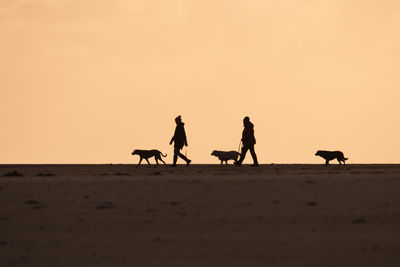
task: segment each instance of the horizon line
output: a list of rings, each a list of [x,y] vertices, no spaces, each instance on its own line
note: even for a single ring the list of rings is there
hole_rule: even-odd
[[[137,166],[137,163],[0,163],[0,166],[21,165],[130,165]],[[259,165],[265,165],[263,166],[272,165],[326,165],[323,163],[259,163]],[[400,162],[396,163],[378,163],[368,162],[364,163],[357,162],[353,163],[342,164],[343,166],[352,165],[400,165]],[[211,165],[220,166],[234,166],[233,164],[229,164],[211,163],[194,163],[189,166]],[[141,164],[140,167],[157,166],[156,164]],[[331,163],[330,165],[334,166],[336,165],[341,166],[337,163]],[[185,162],[181,164],[178,163],[178,165],[186,166]],[[161,168],[166,166],[159,164],[160,169]],[[252,164],[250,163],[245,163],[244,166]],[[169,164],[166,165],[169,166]]]

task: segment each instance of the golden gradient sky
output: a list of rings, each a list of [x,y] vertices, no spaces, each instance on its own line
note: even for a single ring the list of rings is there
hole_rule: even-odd
[[[106,0],[0,0],[0,163],[135,163],[139,160],[129,154],[135,148],[149,149],[156,148],[168,154],[168,163],[172,158],[172,148],[168,144],[175,127],[174,118],[180,114],[185,122],[189,145],[188,154],[194,163],[219,163],[210,153],[213,149],[237,151],[242,129],[242,118],[248,114],[255,125],[256,151],[261,163],[319,163],[324,161],[314,156],[316,149],[342,150],[352,163],[400,163],[400,0],[302,0],[248,1],[202,0],[194,1],[172,0],[144,1]],[[245,162],[251,162],[249,154]]]

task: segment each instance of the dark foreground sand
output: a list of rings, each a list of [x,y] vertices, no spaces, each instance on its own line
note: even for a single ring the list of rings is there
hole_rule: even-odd
[[[0,266],[255,266],[400,266],[400,165],[349,165],[345,167],[314,165],[264,165],[259,168],[203,165],[175,168],[136,168],[131,165],[66,165],[4,166],[0,167],[0,175],[16,170],[24,177],[0,177]]]

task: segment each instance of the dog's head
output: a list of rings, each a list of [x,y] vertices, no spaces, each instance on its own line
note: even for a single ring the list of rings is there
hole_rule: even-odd
[[[315,156],[321,156],[322,152],[323,151],[319,150],[315,153]]]
[[[135,149],[137,150],[135,150],[130,154],[134,155],[138,155],[139,154],[139,150]]]
[[[219,155],[219,151],[215,150],[210,154],[213,156],[218,156]]]

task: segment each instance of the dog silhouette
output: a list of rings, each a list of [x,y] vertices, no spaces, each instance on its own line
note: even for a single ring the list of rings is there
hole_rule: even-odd
[[[234,160],[236,163],[239,155],[241,154],[236,151],[222,151],[214,150],[211,154],[212,156],[216,156],[221,161],[221,165],[222,165],[224,161],[227,165],[228,164],[227,161],[230,160]]]
[[[339,161],[340,166],[342,161],[345,166],[345,161],[349,159],[347,158],[345,158],[343,152],[339,151],[330,151],[318,150],[315,155],[318,156],[319,156],[325,159],[325,164],[326,166],[329,165],[329,161],[334,160],[332,159],[337,159],[338,163]]]
[[[166,157],[167,155],[168,154],[164,155],[158,150],[140,150],[136,149],[130,154],[135,155],[139,155],[140,159],[139,164],[138,162],[137,167],[140,165],[142,160],[145,159],[150,167],[150,163],[148,159],[154,156],[157,166],[159,165],[158,160],[162,161],[164,164],[165,166],[166,164],[161,157],[161,156]]]

